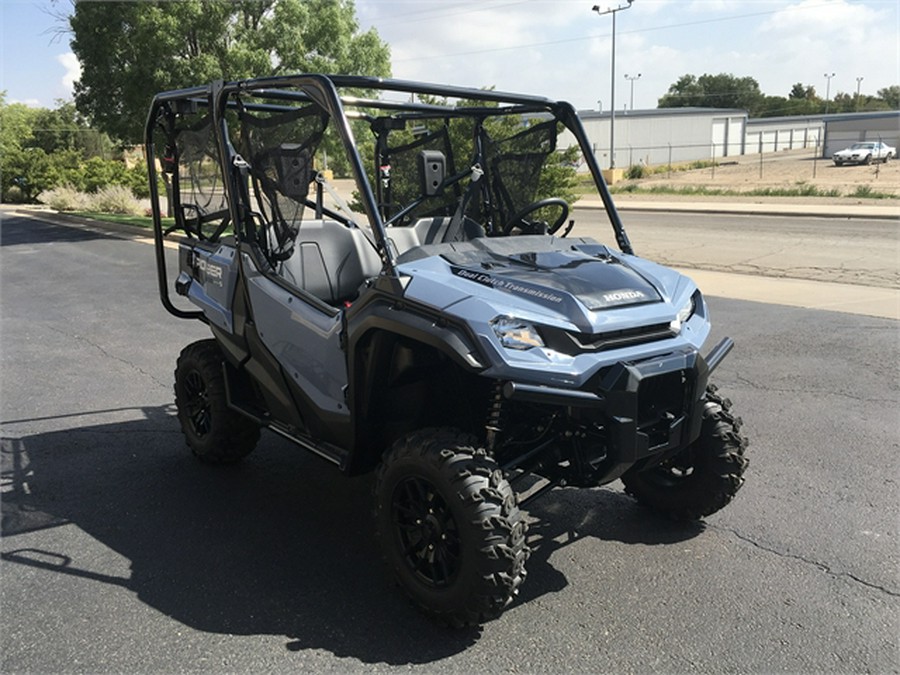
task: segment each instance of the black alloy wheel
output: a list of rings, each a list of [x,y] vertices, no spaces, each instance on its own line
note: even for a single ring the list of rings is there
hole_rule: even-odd
[[[376,534],[385,560],[395,579],[415,605],[438,622],[455,627],[480,624],[499,615],[512,601],[525,577],[525,564],[529,551],[525,538],[527,526],[518,507],[515,494],[496,462],[479,446],[473,436],[452,428],[429,428],[407,434],[395,442],[382,459],[374,486]]]
[[[179,422],[188,445],[195,456],[208,463],[232,463],[241,459],[254,449],[260,436],[260,428],[258,424],[230,408],[228,404],[224,371],[225,365],[223,353],[215,340],[202,340],[191,344],[183,349],[178,359],[175,372],[175,400]]]
[[[460,561],[460,535],[458,526],[449,507],[430,481],[420,477],[409,477],[398,484],[394,491],[391,508],[395,534],[405,555],[406,563],[414,575],[425,584],[437,588],[448,587],[459,573]]]

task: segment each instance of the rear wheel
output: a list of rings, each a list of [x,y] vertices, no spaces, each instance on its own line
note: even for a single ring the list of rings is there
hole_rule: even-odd
[[[440,622],[454,626],[474,625],[498,616],[512,600],[525,577],[525,564],[528,554],[525,538],[526,525],[517,506],[514,493],[498,466],[483,450],[474,447],[475,438],[452,429],[426,429],[406,436],[397,441],[386,455],[378,472],[375,487],[375,514],[378,538],[386,560],[398,583],[419,608]]]
[[[178,359],[175,372],[175,398],[178,418],[188,445],[195,456],[208,463],[232,463],[241,459],[254,449],[261,433],[258,424],[228,408],[223,368],[224,357],[215,340],[203,340],[191,344],[183,349]]]
[[[641,472],[627,472],[622,478],[626,492],[643,504],[663,514],[678,520],[696,520],[720,510],[731,501],[744,482],[743,474],[748,463],[745,454],[747,441],[739,432],[742,421],[731,414],[731,401],[719,396],[712,385],[707,391],[701,433],[696,441],[673,457],[659,465]]]

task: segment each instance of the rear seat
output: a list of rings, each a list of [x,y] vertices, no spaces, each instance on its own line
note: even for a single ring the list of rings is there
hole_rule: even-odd
[[[307,220],[300,225],[291,256],[280,264],[278,272],[290,283],[330,304],[337,304],[356,297],[363,282],[379,273],[382,267],[380,258],[362,230],[348,227],[334,220]]]

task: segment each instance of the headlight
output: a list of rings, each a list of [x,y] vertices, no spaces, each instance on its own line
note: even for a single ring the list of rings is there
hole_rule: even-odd
[[[539,333],[531,323],[508,316],[501,316],[492,320],[490,324],[501,344],[508,349],[525,350],[535,347],[543,347],[544,343]]]
[[[692,295],[678,312],[675,319],[670,324],[670,329],[676,334],[680,333],[682,325],[688,321],[694,314],[696,307],[694,298]]]

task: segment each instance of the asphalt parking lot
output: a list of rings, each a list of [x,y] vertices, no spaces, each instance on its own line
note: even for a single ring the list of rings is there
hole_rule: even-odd
[[[3,672],[500,671],[549,672],[897,672],[900,607],[897,480],[900,467],[898,324],[894,319],[714,296],[710,300],[717,337],[730,334],[738,346],[716,373],[717,384],[733,399],[751,442],[747,483],[731,506],[698,525],[680,526],[649,515],[615,486],[592,490],[557,490],[535,504],[529,577],[518,600],[501,618],[475,630],[448,631],[424,621],[387,580],[371,533],[369,477],[346,479],[328,465],[270,434],[240,466],[217,470],[197,464],[185,448],[172,412],[171,372],[179,349],[207,333],[202,325],[174,320],[159,305],[150,247],[106,233],[4,214],[0,242],[2,482],[2,540],[0,544],[0,668]]]

